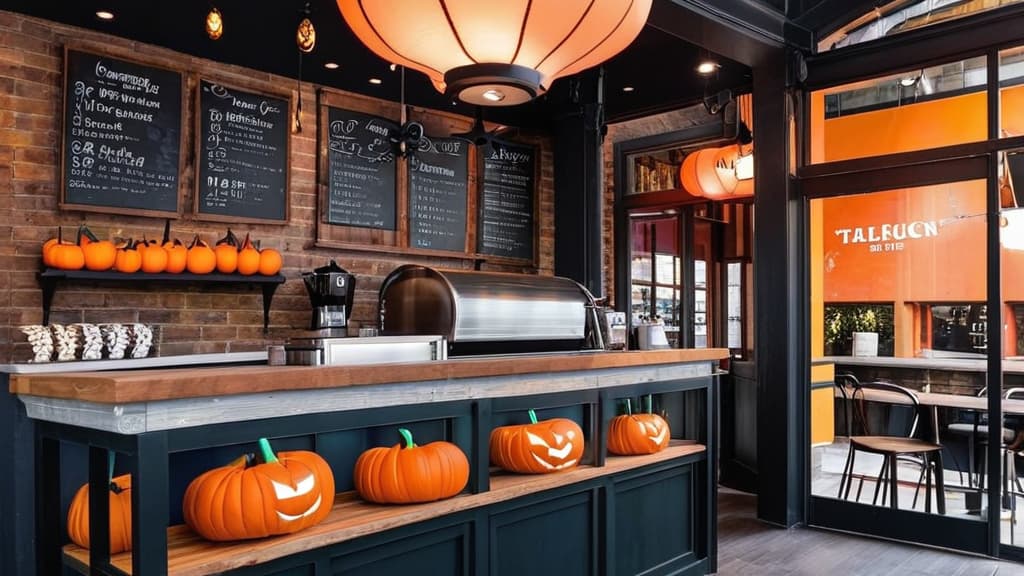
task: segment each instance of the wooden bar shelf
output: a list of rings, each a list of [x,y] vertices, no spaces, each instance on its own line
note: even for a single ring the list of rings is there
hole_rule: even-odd
[[[112,271],[66,270],[49,268],[40,272],[38,277],[43,291],[43,324],[48,325],[53,298],[59,284],[69,282],[166,282],[181,283],[258,285],[262,288],[263,302],[264,333],[269,329],[269,310],[274,293],[279,285],[285,282],[286,278],[282,274],[269,275],[214,274],[170,273],[124,273]]]
[[[542,475],[520,475],[499,472],[492,477],[490,491],[477,494],[463,494],[450,499],[426,504],[396,506],[372,504],[361,500],[353,491],[337,495],[331,514],[320,524],[295,534],[255,540],[217,543],[205,540],[182,524],[168,528],[168,576],[205,576],[266,562],[312,549],[339,543],[367,535],[556,488],[705,452],[705,445],[675,439],[666,450],[650,455],[625,457],[609,455],[603,467],[582,466],[565,472]],[[89,550],[68,543],[64,548],[65,563],[82,574],[89,574]],[[131,552],[111,556],[111,565],[131,575]]]

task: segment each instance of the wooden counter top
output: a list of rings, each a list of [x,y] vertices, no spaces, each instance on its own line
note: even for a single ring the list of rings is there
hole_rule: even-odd
[[[16,394],[107,404],[120,404],[203,397],[430,381],[441,381],[470,378],[622,368],[638,366],[695,362],[716,362],[729,356],[726,349],[668,350],[580,353],[490,358],[470,358],[422,363],[349,366],[246,366],[42,374],[16,374],[11,376],[9,391]]]

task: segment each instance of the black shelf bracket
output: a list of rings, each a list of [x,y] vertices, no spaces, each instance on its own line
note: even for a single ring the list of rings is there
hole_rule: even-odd
[[[269,276],[263,275],[218,274],[164,273],[149,274],[145,273],[123,273],[110,271],[64,270],[48,268],[40,272],[38,277],[43,292],[42,313],[42,324],[48,325],[53,298],[60,282],[88,281],[111,282],[164,282],[177,283],[258,285],[262,288],[263,310],[263,330],[265,334],[269,331],[269,315],[272,299],[277,287],[285,282],[286,278],[281,273]]]

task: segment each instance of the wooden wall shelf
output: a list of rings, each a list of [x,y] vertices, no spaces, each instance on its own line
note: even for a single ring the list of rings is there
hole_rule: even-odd
[[[52,301],[59,284],[67,282],[124,282],[128,283],[151,282],[230,284],[257,285],[261,287],[263,296],[264,332],[268,331],[269,321],[269,311],[273,295],[279,285],[285,282],[286,278],[281,274],[270,275],[213,274],[171,273],[124,273],[112,271],[66,270],[48,268],[39,273],[39,279],[43,292],[42,310],[43,314],[42,324],[48,325]]]

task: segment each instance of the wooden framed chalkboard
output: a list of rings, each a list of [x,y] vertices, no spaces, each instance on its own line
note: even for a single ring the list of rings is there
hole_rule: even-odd
[[[327,183],[326,222],[330,224],[393,231],[397,229],[397,196],[396,159],[390,139],[399,129],[398,124],[382,117],[329,106],[327,110]]]
[[[243,90],[201,77],[196,88],[196,187],[194,210],[198,219],[226,221],[284,223],[289,218],[290,100],[288,96],[278,96]]]
[[[471,143],[465,139],[425,137],[415,155],[409,159],[408,197],[409,205],[409,246],[420,249],[455,251],[464,252],[466,247],[469,177],[469,154]]]
[[[64,89],[64,106],[61,159],[61,208],[160,217],[175,217],[179,214],[181,162],[185,155],[182,134],[182,119],[184,114],[183,77],[182,72],[123,58],[119,55],[90,47],[65,46]]]
[[[481,151],[482,170],[477,231],[477,251],[482,254],[520,260],[535,261],[536,183],[536,151],[535,147],[496,140],[492,140]]]

